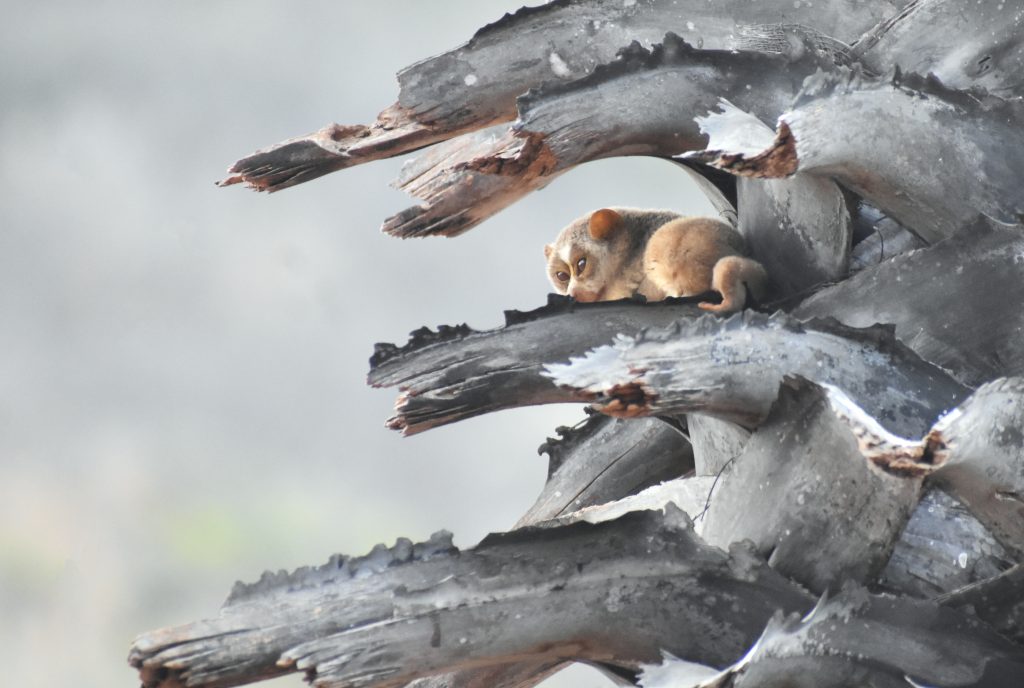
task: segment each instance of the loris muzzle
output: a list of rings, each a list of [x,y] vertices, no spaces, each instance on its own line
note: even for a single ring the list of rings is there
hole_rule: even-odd
[[[561,231],[554,243],[545,246],[549,277],[556,291],[582,302],[622,299],[639,293],[652,302],[669,297],[693,296],[716,290],[723,296],[720,304],[703,302],[698,305],[708,311],[730,312],[742,309],[749,294],[759,300],[764,296],[768,278],[762,265],[744,256],[745,246],[742,236],[731,226],[717,219],[702,217],[685,217],[671,211],[622,208],[603,208],[577,219]]]

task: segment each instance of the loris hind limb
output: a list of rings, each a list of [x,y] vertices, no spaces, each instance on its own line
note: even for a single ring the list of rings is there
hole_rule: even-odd
[[[694,296],[712,290],[722,294],[721,303],[700,302],[698,307],[715,312],[731,312],[741,310],[746,303],[748,288],[756,300],[763,297],[768,275],[761,264],[742,255],[745,247],[742,237],[729,225],[716,219],[703,217],[678,218],[661,226],[651,236],[644,251],[643,262],[646,277],[668,297]]]

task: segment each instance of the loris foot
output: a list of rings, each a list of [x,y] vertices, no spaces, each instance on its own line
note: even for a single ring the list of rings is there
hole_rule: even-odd
[[[732,300],[724,300],[720,303],[702,302],[698,303],[698,307],[707,311],[719,313],[730,313],[742,309],[742,302],[738,307],[736,302]]]
[[[724,257],[717,261],[713,269],[711,288],[722,295],[722,301],[718,304],[703,302],[698,305],[704,310],[720,313],[728,313],[742,310],[746,304],[749,286],[756,294],[762,291],[767,278],[764,268],[757,262],[748,258],[733,255]]]

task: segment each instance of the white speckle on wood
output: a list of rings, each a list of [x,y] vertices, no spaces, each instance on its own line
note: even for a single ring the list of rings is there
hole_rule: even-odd
[[[571,70],[564,60],[556,52],[552,52],[549,56],[549,61],[552,70],[556,76],[563,78],[567,78],[571,76]]]
[[[474,74],[468,74],[464,79],[464,83],[468,86],[472,86],[476,84],[479,78]]]

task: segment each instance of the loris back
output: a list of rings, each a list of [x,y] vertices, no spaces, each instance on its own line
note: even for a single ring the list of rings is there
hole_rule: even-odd
[[[616,207],[600,209],[574,221],[561,232],[554,243],[545,246],[549,277],[556,290],[584,302],[619,299],[641,294],[651,301],[661,300],[669,296],[694,296],[713,290],[723,294],[721,304],[700,303],[707,310],[725,312],[742,309],[749,290],[760,299],[768,278],[759,263],[743,256],[745,246],[742,237],[729,225],[714,218],[682,216],[676,212],[661,210],[642,210]]]

